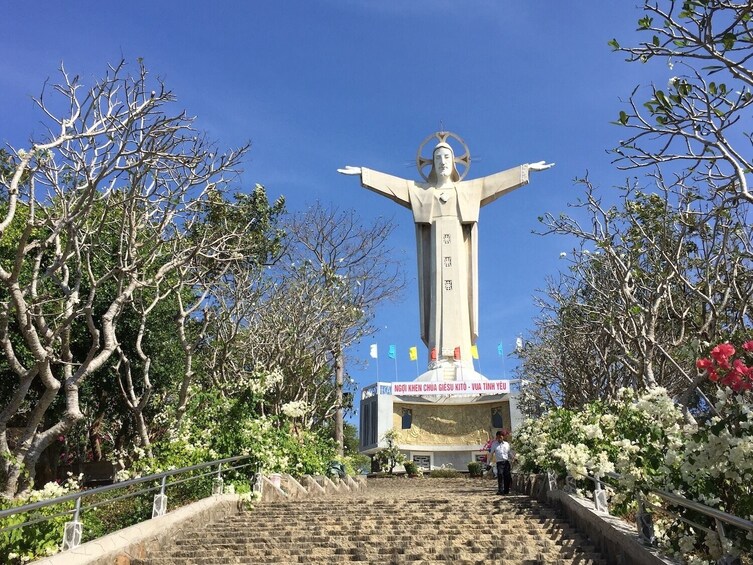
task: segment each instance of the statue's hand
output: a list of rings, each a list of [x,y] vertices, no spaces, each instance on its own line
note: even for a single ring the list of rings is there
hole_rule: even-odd
[[[361,167],[350,166],[346,166],[343,168],[337,169],[337,172],[347,175],[359,175],[363,172]]]
[[[550,168],[554,166],[555,164],[554,163],[550,163],[548,164],[544,161],[541,161],[537,162],[528,164],[529,169],[535,171],[542,171]]]

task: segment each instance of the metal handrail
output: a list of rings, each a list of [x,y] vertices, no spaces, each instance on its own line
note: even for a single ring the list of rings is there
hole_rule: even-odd
[[[648,492],[659,496],[667,501],[701,513],[715,519],[721,520],[734,526],[753,532],[753,521],[747,520],[692,500],[677,494],[670,493],[659,489],[649,489]],[[603,479],[586,474],[583,478],[588,479],[597,484],[602,483]],[[618,480],[622,478],[621,474],[613,473],[607,473],[603,476]]]
[[[250,458],[250,455],[242,455],[171,470],[112,484],[67,494],[53,499],[44,500],[0,511],[0,520],[9,517],[76,500],[78,509],[73,509],[50,516],[24,522],[0,529],[0,532],[10,531],[65,515],[77,513],[82,499],[115,490],[124,489],[131,486],[162,479],[162,486],[154,486],[110,499],[97,502],[92,507],[103,506],[127,498],[147,493],[210,475],[216,475],[218,471],[211,471],[169,483],[165,482],[168,477],[216,466],[232,463]],[[229,471],[251,466],[251,462],[243,465],[225,467],[222,471]]]
[[[721,520],[733,526],[753,532],[753,521],[748,520],[739,517],[688,499],[681,496],[657,489],[652,489],[651,492],[670,502],[704,514],[717,520]]]
[[[647,492],[658,496],[671,504],[689,509],[705,515],[713,519],[715,523],[715,530],[700,525],[661,507],[657,507],[647,503],[641,495],[637,492],[637,498],[639,505],[638,524],[639,534],[646,542],[653,543],[653,527],[650,515],[645,513],[645,507],[649,506],[657,510],[668,513],[677,519],[708,532],[716,535],[724,548],[725,536],[723,522],[730,525],[749,532],[753,532],[753,521],[742,518],[689,499],[681,495],[670,493],[664,490],[650,488]],[[594,500],[594,507],[598,510],[609,510],[600,507],[600,502],[597,498],[597,490],[601,490],[602,477],[595,477],[588,474],[580,478],[588,479],[595,483]],[[611,471],[603,476],[618,480],[623,477],[619,474]],[[571,475],[567,475],[566,479],[578,480]]]

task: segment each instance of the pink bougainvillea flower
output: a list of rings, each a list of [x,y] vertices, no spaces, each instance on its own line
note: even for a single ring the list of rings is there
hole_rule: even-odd
[[[745,377],[749,374],[751,369],[745,365],[745,363],[740,359],[735,359],[732,364],[732,369],[737,375],[741,377]]]
[[[729,387],[736,392],[739,392],[744,381],[734,372],[731,372],[721,380],[722,385]]]
[[[713,369],[713,360],[706,358],[701,358],[696,361],[696,365],[697,369],[702,371],[705,370],[707,371]]]
[[[753,340],[749,340],[751,341],[747,341],[742,344],[742,348],[746,351],[750,352],[753,351]]]
[[[728,343],[723,343],[719,344],[711,350],[711,355],[717,363],[721,365],[723,361],[726,361],[729,357],[735,353],[735,347]]]
[[[710,380],[715,382],[718,381],[719,377],[715,370],[713,369],[709,369],[708,371],[708,375]]]

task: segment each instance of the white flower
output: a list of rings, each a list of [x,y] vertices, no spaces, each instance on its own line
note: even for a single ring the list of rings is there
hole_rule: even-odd
[[[306,402],[302,400],[300,401],[295,401],[287,403],[282,406],[281,410],[284,414],[290,418],[300,418],[306,415],[308,411],[308,406]]]

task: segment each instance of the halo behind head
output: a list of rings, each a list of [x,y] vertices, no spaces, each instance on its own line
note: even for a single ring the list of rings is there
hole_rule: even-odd
[[[431,183],[438,181],[434,169],[434,152],[441,147],[449,148],[452,152],[453,156],[453,173],[451,177],[454,182],[463,180],[467,174],[470,167],[471,157],[467,146],[463,140],[457,135],[451,132],[441,131],[429,135],[420,145],[417,152],[416,161],[418,170],[423,179]],[[433,140],[439,141],[434,147],[430,156],[424,156],[422,153],[427,144]],[[458,146],[457,150],[448,141],[452,139]],[[425,174],[424,171],[427,167],[431,167],[429,174]],[[463,150],[462,156],[457,156],[457,151]],[[458,169],[458,165],[463,167],[462,171]]]

